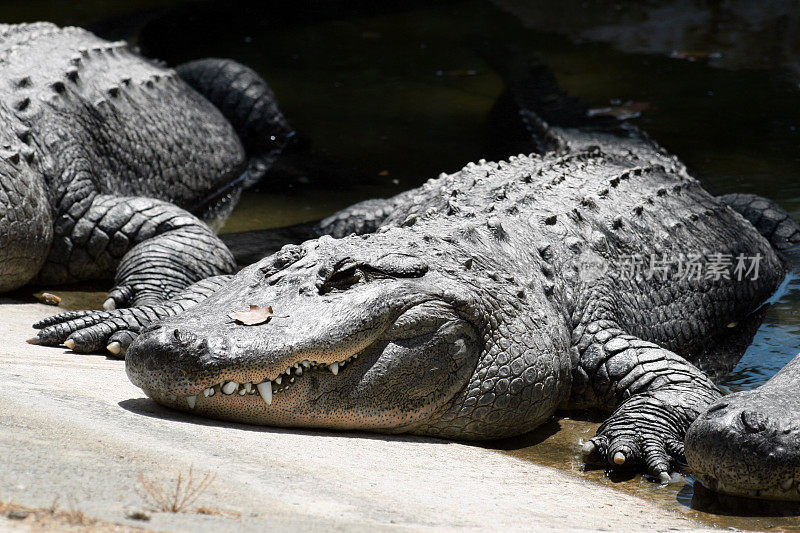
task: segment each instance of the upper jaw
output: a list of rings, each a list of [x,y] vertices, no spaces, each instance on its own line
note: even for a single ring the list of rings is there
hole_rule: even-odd
[[[257,378],[248,380],[247,377],[220,381],[204,388],[201,393],[179,395],[164,389],[148,389],[146,385],[138,385],[151,397],[179,408],[187,407],[193,411],[197,405],[199,397],[201,403],[205,402],[204,398],[211,398],[217,395],[230,396],[234,399],[240,397],[260,398],[267,406],[271,406],[276,397],[294,388],[297,381],[313,372],[323,372],[336,376],[347,367],[355,363],[360,354],[356,353],[346,358],[329,364],[303,360],[288,367],[285,371],[274,377],[261,379]]]
[[[260,384],[271,384],[273,390],[308,371],[324,371],[331,376],[336,376],[342,367],[358,357],[359,353],[371,345],[389,325],[373,328],[369,334],[348,341],[344,339],[337,343],[315,345],[309,342],[302,344],[291,338],[278,344],[273,336],[263,338],[253,334],[233,336],[217,333],[209,337],[202,337],[183,331],[176,335],[177,330],[166,325],[139,337],[126,354],[126,370],[131,381],[140,388],[165,394],[186,396],[199,395],[208,389],[229,382],[244,384],[249,383],[253,389]],[[176,336],[182,339],[175,343]]]
[[[298,297],[280,300],[275,310],[276,317],[265,323],[253,326],[242,325],[227,317],[228,310],[246,307],[240,302],[211,302],[165,321],[140,335],[126,353],[126,369],[131,382],[144,389],[179,396],[198,395],[222,382],[253,383],[273,382],[273,387],[283,385],[281,376],[298,367],[325,369],[332,377],[341,365],[376,342],[405,310],[425,301],[427,297],[397,292],[388,299],[376,291],[365,291],[343,298],[328,298],[316,305],[309,305]],[[213,307],[213,314],[205,313]]]

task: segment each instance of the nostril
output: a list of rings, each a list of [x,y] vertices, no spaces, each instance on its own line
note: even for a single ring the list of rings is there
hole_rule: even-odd
[[[766,430],[766,420],[764,416],[754,411],[742,411],[740,417],[744,426],[747,431],[754,433],[760,432]]]
[[[198,353],[204,354],[209,352],[209,345],[207,340],[205,339],[204,339],[198,344],[197,349]]]
[[[173,329],[172,336],[175,340],[179,344],[184,347],[187,347],[197,339],[195,335],[186,331],[178,329]]]

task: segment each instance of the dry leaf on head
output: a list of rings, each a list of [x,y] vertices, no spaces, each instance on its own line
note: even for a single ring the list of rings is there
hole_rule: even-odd
[[[273,317],[273,308],[270,306],[261,307],[261,306],[250,304],[250,310],[245,312],[231,311],[228,315],[230,318],[244,325],[256,325],[268,322]]]

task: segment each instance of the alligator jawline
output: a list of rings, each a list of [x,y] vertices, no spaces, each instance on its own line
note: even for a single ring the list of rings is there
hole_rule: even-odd
[[[709,478],[700,480],[702,484],[717,492],[733,496],[786,501],[788,499],[798,499],[789,497],[793,488],[800,499],[800,485],[793,476],[785,479],[778,484],[767,488],[757,489],[750,489],[723,482],[715,478]]]
[[[317,371],[327,371],[337,376],[341,369],[358,358],[360,354],[356,353],[345,359],[331,363],[322,363],[306,359],[289,367],[272,380],[266,379],[258,383],[248,382],[223,381],[204,389],[202,393],[204,397],[209,398],[219,394],[230,396],[248,396],[259,395],[267,405],[272,405],[273,395],[287,392],[293,386],[295,382],[308,372]],[[190,395],[185,397],[189,408],[194,409],[198,395]],[[172,401],[177,401],[177,395],[169,394],[168,399]],[[159,396],[164,396],[155,392]]]

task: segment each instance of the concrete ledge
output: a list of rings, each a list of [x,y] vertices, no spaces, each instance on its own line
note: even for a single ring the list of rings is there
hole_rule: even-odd
[[[277,530],[472,529],[576,530],[587,529],[641,530],[694,529],[696,524],[679,515],[637,498],[508,455],[458,443],[406,437],[300,431],[227,424],[170,411],[155,404],[125,378],[124,362],[100,356],[77,355],[62,348],[47,348],[24,343],[34,333],[29,324],[60,309],[0,299],[0,502],[12,502],[31,507],[49,507],[57,497],[61,507],[80,509],[85,515],[110,523],[161,530]],[[140,474],[169,486],[192,466],[196,475],[212,473],[217,477],[194,505],[218,514],[151,512],[151,521],[126,519],[126,512],[148,508],[141,496]],[[0,529],[26,526],[25,522],[2,519]]]

